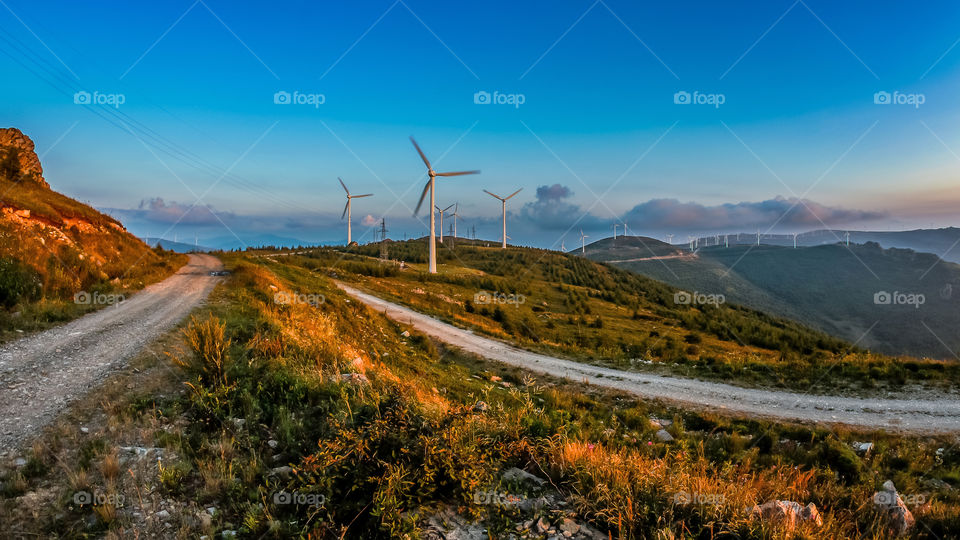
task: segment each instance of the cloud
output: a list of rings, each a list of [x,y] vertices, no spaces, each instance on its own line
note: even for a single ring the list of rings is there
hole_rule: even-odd
[[[807,199],[787,198],[778,196],[772,199],[756,202],[742,202],[708,206],[693,202],[681,202],[675,199],[654,199],[637,205],[623,216],[633,230],[653,229],[658,230],[717,231],[722,230],[750,230],[757,227],[768,228],[776,225],[776,229],[807,229],[877,220],[886,217],[885,213],[827,206]]]
[[[217,213],[211,205],[188,205],[175,202],[166,203],[162,198],[158,197],[141,201],[136,211],[131,211],[138,214],[138,218],[157,223],[172,224],[177,223],[185,225],[194,225],[201,226],[219,223],[221,219],[228,219],[233,217],[231,213],[220,213],[220,220]]]
[[[599,226],[599,221],[596,217],[586,213],[580,206],[567,201],[573,194],[569,187],[558,184],[539,186],[536,191],[536,201],[525,204],[520,210],[518,216],[520,220],[526,222],[527,226],[547,231],[565,231],[571,227],[582,217],[577,227],[592,228]]]
[[[362,219],[361,224],[365,226],[372,226],[377,225],[378,221],[373,215],[369,214]]]

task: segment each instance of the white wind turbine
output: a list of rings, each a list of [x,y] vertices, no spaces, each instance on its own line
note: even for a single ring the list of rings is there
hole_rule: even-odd
[[[846,232],[845,233],[845,242],[847,247],[849,246],[850,232],[848,231]]]
[[[757,246],[760,246],[761,234],[758,228],[757,235]]]
[[[582,254],[585,254],[585,238],[588,238],[589,236],[584,234],[581,228],[580,230],[580,234],[581,244]]]
[[[728,248],[729,246],[728,237],[729,236],[725,234],[724,236],[725,248]]]
[[[504,250],[507,246],[507,239],[505,213],[505,205],[507,200],[508,200],[520,192],[524,188],[520,188],[515,192],[508,196],[504,198],[497,195],[489,191],[484,189],[483,191],[495,198],[501,201],[502,205],[502,247]]]
[[[565,247],[565,242],[563,239],[561,242],[561,246],[560,248],[561,252],[565,253],[566,252]]]
[[[372,194],[351,195],[348,189],[342,179],[337,177],[346,193],[347,197],[346,205],[341,219],[347,218],[348,232],[348,240],[347,245],[349,246],[352,242],[352,199],[372,196]]]
[[[615,240],[617,237],[617,230],[619,225],[616,223],[615,222],[612,226],[614,232],[613,233],[613,239]]]
[[[688,240],[691,253],[695,250],[694,238],[696,238],[694,236],[690,235],[688,235]]]
[[[672,239],[674,236],[674,234],[667,234],[666,237],[668,241],[669,244],[672,244]]]
[[[628,225],[626,221],[624,221],[623,224],[623,232],[622,236],[626,237],[627,235],[628,237]]]
[[[439,173],[434,171],[429,161],[413,137],[411,135],[410,139],[427,168],[429,178],[414,213],[416,215],[423,203],[428,191],[430,194],[430,206],[431,210],[430,223],[430,232],[428,244],[429,258],[428,273],[437,273],[436,258],[435,217],[433,211],[435,204],[435,178],[438,176],[444,177],[476,174],[480,174],[479,170],[468,171]]]
[[[455,205],[452,204],[446,208],[441,210],[438,206],[434,206],[439,215],[439,229],[440,231],[439,242],[443,244],[443,222],[444,214]]]
[[[459,216],[458,212],[459,204],[455,203],[454,207],[454,211],[451,215],[453,218],[453,238],[456,239],[457,235],[457,221],[460,216]]]
[[[793,233],[793,246],[795,250],[797,247],[797,239],[798,233]]]

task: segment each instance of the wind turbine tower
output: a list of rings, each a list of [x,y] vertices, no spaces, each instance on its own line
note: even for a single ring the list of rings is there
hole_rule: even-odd
[[[439,215],[439,228],[440,232],[439,241],[442,244],[444,240],[443,233],[443,222],[444,214],[455,205],[452,204],[446,208],[441,210],[439,207],[435,206],[435,208]]]
[[[845,241],[847,248],[849,245],[850,234],[849,231],[845,232]]]
[[[477,174],[480,174],[480,170],[453,172],[439,173],[434,171],[429,161],[412,136],[411,135],[410,139],[427,168],[429,179],[425,186],[415,211],[414,214],[416,216],[428,192],[430,193],[430,232],[428,244],[429,256],[429,263],[428,272],[433,274],[437,273],[436,258],[435,217],[432,209],[436,206],[435,199],[435,178],[438,176],[444,177]]]
[[[588,238],[589,236],[584,234],[581,228],[580,233],[582,255],[585,255],[585,238]]]
[[[797,233],[793,233],[793,246],[795,250],[797,247],[797,238],[798,234]]]
[[[669,244],[672,244],[672,239],[674,236],[674,234],[667,234],[666,237],[668,241]]]
[[[618,224],[616,223],[615,222],[612,226],[614,232],[613,235],[613,236],[614,241],[617,237],[617,232]]]
[[[483,191],[495,198],[501,201],[502,205],[502,249],[506,249],[507,245],[507,237],[506,228],[505,209],[506,201],[519,193],[524,188],[521,188],[516,191],[510,195],[504,198],[494,194],[489,191],[484,189]]]
[[[338,177],[338,179],[346,193],[347,197],[347,201],[341,219],[343,219],[346,215],[348,228],[348,238],[347,245],[349,246],[352,242],[352,199],[372,196],[372,194],[351,195],[348,189],[342,179]]]

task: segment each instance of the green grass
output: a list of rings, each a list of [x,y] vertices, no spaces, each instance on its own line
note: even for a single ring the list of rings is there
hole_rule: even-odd
[[[498,249],[459,244],[455,250],[441,248],[439,274],[429,275],[421,263],[411,263],[405,271],[373,259],[377,246],[310,250],[306,254],[282,257],[284,262],[349,281],[378,295],[455,324],[540,352],[621,369],[649,370],[721,380],[740,384],[789,388],[804,391],[835,392],[843,388],[872,391],[876,386],[898,389],[911,382],[936,387],[952,387],[960,377],[960,367],[954,362],[900,358],[873,353],[797,323],[731,304],[694,306],[675,303],[677,289],[642,276],[576,256],[525,248]],[[417,260],[423,241],[391,244],[394,255],[409,262]],[[480,303],[475,294],[497,293],[503,302]]]

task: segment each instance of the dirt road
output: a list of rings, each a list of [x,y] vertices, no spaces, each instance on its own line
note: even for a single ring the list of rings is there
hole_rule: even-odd
[[[951,398],[935,399],[910,399],[906,395],[901,399],[870,399],[801,394],[793,392],[746,388],[720,383],[603,368],[525,351],[451,325],[344,285],[338,284],[344,291],[376,310],[399,322],[411,324],[420,331],[442,341],[483,357],[537,372],[628,392],[640,396],[717,412],[772,419],[836,424],[910,432],[933,433],[960,432],[960,401]]]
[[[94,388],[113,370],[119,368],[145,345],[181,321],[191,310],[202,302],[221,278],[210,276],[210,272],[221,268],[220,260],[210,255],[190,255],[189,262],[174,275],[163,281],[152,285],[116,305],[104,308],[59,327],[0,346],[0,455],[15,448],[35,434],[73,400]]]

